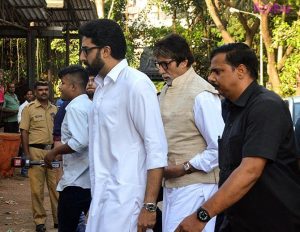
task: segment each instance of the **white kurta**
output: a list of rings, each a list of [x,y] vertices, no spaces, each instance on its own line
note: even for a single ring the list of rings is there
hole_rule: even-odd
[[[95,81],[97,85],[93,100],[93,105],[89,117],[89,149],[92,198],[86,232],[94,232],[137,231],[137,219],[143,203],[146,184],[147,170],[167,166],[167,145],[160,113],[159,106],[154,85],[146,75],[134,69],[129,67],[126,60],[123,60],[111,70],[104,79],[96,76]]]

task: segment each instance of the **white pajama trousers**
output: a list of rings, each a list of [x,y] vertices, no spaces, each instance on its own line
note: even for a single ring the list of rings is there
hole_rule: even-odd
[[[162,222],[163,232],[174,232],[177,227],[183,219],[193,213],[206,201],[218,190],[217,184],[195,184],[187,186],[176,188],[164,188],[163,204],[162,217]],[[203,231],[204,232],[214,232],[216,217],[214,217],[208,222]]]

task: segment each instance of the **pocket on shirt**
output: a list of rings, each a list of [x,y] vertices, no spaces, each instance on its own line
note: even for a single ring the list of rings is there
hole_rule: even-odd
[[[32,127],[37,127],[37,128],[41,127],[45,127],[46,126],[45,123],[46,120],[44,115],[36,115],[32,117],[32,122],[33,120],[32,125]]]
[[[237,135],[232,137],[229,139],[229,145],[228,143],[229,148],[230,160],[229,159],[230,165],[233,169],[234,168],[240,165],[241,162],[243,157],[242,156],[243,138],[243,136],[241,135]]]

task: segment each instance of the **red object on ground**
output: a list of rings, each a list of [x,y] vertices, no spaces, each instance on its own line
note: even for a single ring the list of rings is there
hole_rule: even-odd
[[[11,166],[11,161],[12,157],[14,157],[18,155],[19,148],[21,140],[20,135],[19,133],[0,133],[0,175],[4,177],[11,176],[13,176],[14,169]]]

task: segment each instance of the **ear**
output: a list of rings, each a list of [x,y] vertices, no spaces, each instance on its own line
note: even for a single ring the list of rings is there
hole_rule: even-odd
[[[179,67],[184,68],[186,68],[188,64],[188,60],[187,59],[183,61],[179,64]]]
[[[70,84],[72,85],[72,90],[76,90],[77,88],[77,87],[75,83]]]
[[[108,58],[106,57],[111,56],[111,47],[110,46],[106,46],[101,49],[103,54],[103,58]]]
[[[248,70],[246,66],[244,64],[240,64],[236,69],[238,73],[238,78],[241,79],[246,75],[248,74]]]

